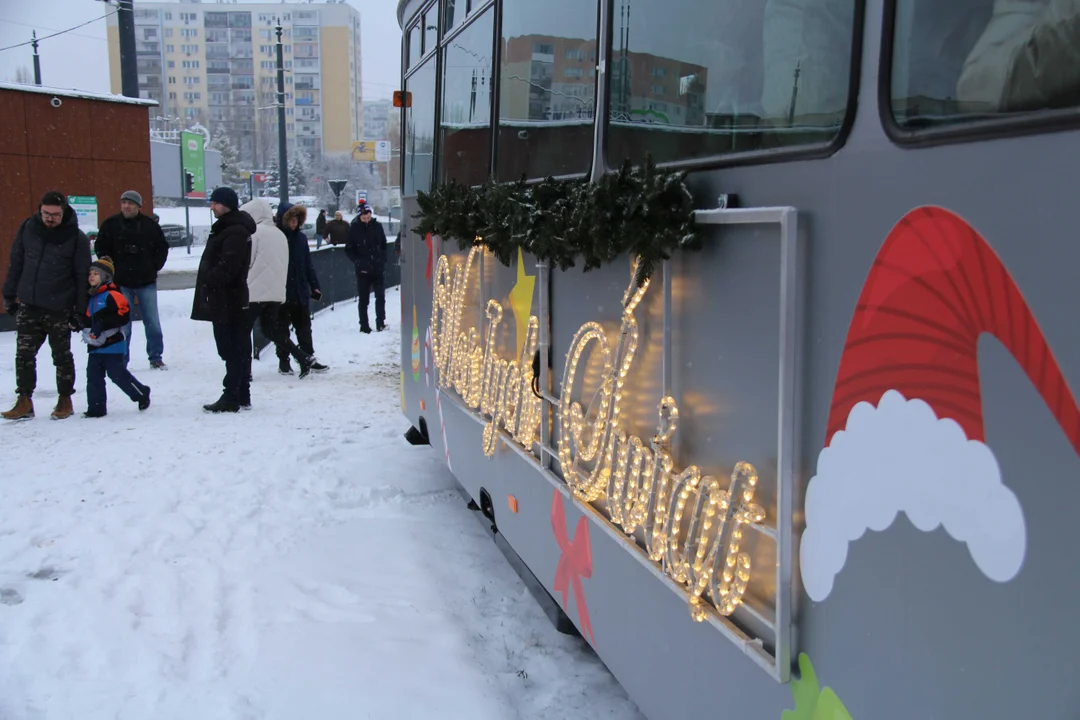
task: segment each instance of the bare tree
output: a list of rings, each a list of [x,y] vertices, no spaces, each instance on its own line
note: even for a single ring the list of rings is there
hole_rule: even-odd
[[[34,80],[31,70],[26,65],[21,65],[15,69],[14,76],[9,76],[8,80],[20,84],[33,84]]]

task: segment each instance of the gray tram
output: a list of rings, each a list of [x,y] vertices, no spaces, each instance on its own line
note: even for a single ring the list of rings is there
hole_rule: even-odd
[[[1069,618],[1080,590],[1080,540],[1071,527],[1080,498],[1080,336],[1076,324],[1080,247],[1070,211],[1080,174],[1080,0],[399,0],[403,32],[402,411],[430,442],[522,566],[592,646],[648,718],[860,719],[1074,717],[1080,702],[1071,653],[1080,643],[1080,625]],[[521,253],[506,267],[481,250],[462,253],[450,239],[412,234],[417,194],[445,181],[598,178],[646,155],[662,166],[685,169],[705,247],[671,257],[642,289],[630,284],[632,258],[589,271],[556,269]]]

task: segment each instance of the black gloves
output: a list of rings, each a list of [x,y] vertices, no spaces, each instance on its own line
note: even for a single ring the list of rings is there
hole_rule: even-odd
[[[68,322],[73,331],[77,332],[89,326],[89,317],[73,312],[69,314]]]
[[[316,301],[320,300],[322,296],[321,290],[317,289],[311,289],[311,298]]]
[[[17,314],[20,307],[20,303],[16,302],[15,298],[4,298],[4,301],[7,313],[12,316],[14,316]]]

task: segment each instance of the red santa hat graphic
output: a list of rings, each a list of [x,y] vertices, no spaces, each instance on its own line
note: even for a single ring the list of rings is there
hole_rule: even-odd
[[[909,212],[892,230],[878,254],[860,296],[841,359],[828,421],[825,447],[818,456],[817,472],[808,485],[805,502],[806,527],[799,550],[803,584],[812,600],[825,600],[846,560],[848,545],[869,530],[884,531],[903,510],[916,528],[928,532],[941,525],[952,538],[967,545],[974,562],[987,577],[1003,583],[1014,577],[1023,563],[1026,546],[1025,516],[1016,495],[1003,483],[997,460],[985,441],[977,357],[977,339],[985,332],[997,338],[1019,363],[1080,455],[1080,410],[1031,311],[1006,268],[984,239],[960,217],[940,207],[923,207]]]

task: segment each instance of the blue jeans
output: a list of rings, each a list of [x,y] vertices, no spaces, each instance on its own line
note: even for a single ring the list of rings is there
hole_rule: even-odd
[[[129,372],[125,358],[120,353],[90,352],[88,356],[87,373],[87,395],[88,411],[92,413],[105,413],[107,409],[107,397],[105,381],[106,375],[133,401],[138,402],[149,392],[149,388],[141,383]]]
[[[150,362],[161,361],[163,353],[163,338],[158,309],[157,287],[156,282],[139,288],[121,287],[121,291],[128,302],[129,306],[133,306],[137,297],[145,332],[147,356]],[[130,345],[132,324],[129,322],[123,329],[123,333],[128,343],[126,358],[130,361]]]

